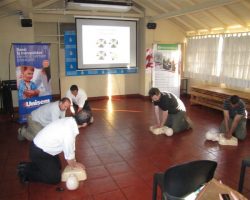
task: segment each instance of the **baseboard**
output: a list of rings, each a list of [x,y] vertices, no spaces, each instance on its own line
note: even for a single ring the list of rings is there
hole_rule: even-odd
[[[138,94],[129,94],[125,95],[114,95],[112,96],[112,100],[124,99],[135,98],[140,98],[146,100],[150,99],[149,98],[149,97]],[[99,100],[103,100],[107,99],[106,100],[110,98],[107,96],[99,96],[97,97],[89,97],[88,100],[90,101]]]
[[[142,99],[146,101],[150,100],[150,97],[148,96],[144,96],[140,94],[129,94],[125,95],[113,95],[112,98],[113,100],[124,99],[134,98],[138,98]],[[107,96],[100,96],[96,97],[89,97],[88,100],[90,101],[103,100],[107,100],[110,98]],[[55,101],[60,100],[61,96],[60,94],[53,94],[52,97],[52,101]],[[14,107],[14,112],[18,112],[18,107]]]

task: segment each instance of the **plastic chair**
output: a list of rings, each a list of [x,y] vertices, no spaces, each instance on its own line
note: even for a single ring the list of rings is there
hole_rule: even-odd
[[[208,160],[198,160],[182,164],[171,167],[163,173],[155,173],[153,180],[153,190],[152,199],[155,200],[157,199],[157,185],[159,185],[161,190],[162,195],[162,199],[173,200],[180,200],[185,198],[186,196],[200,188],[203,185],[208,182],[213,178],[215,170],[217,166],[217,162]]]
[[[250,157],[248,157],[242,160],[240,175],[240,178],[238,187],[238,191],[241,193],[242,193],[244,181],[246,167],[250,167]]]

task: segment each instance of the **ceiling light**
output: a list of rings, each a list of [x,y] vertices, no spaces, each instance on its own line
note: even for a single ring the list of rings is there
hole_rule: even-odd
[[[119,12],[127,12],[131,9],[132,5],[132,2],[130,1],[118,1],[100,0],[68,0],[66,3],[66,9],[79,10],[91,10],[100,11]]]

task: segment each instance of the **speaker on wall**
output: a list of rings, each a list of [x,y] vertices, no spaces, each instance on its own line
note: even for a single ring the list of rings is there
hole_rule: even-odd
[[[21,19],[21,26],[24,27],[32,27],[32,19]]]
[[[147,22],[147,28],[150,29],[156,29],[157,24],[153,22],[149,22],[148,24]]]

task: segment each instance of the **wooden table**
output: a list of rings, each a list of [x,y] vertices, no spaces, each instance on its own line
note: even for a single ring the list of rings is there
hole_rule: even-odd
[[[219,110],[223,110],[223,101],[233,95],[237,95],[245,102],[246,106],[246,110],[248,111],[248,116],[247,116],[250,120],[250,93],[248,92],[244,92],[230,89],[207,85],[199,85],[195,86],[192,86],[190,91],[191,97],[190,101],[191,105],[193,105],[197,104],[205,106]]]

